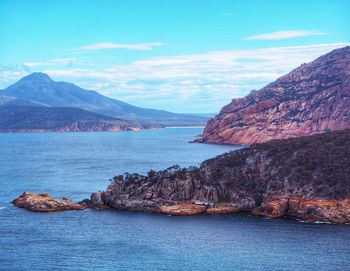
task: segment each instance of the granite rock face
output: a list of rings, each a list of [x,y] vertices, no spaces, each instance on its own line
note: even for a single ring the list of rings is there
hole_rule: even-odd
[[[73,210],[82,210],[88,207],[84,204],[76,203],[67,198],[59,199],[52,198],[49,194],[45,193],[46,194],[36,194],[28,192],[24,192],[22,195],[17,198],[12,202],[15,206],[33,211],[44,212],[60,211]]]
[[[308,64],[304,64],[260,90],[254,92],[243,98],[233,99],[231,103],[225,106],[216,117],[209,120],[201,137],[195,141],[203,143],[232,144],[251,144],[264,142],[274,139],[284,139],[294,137],[311,135],[336,130],[350,128],[350,46],[333,51],[320,57]]]
[[[200,167],[182,168],[175,166],[162,171],[151,171],[145,176],[137,174],[126,174],[115,177],[105,192],[92,193],[90,205],[105,206],[121,210],[138,211],[149,211],[172,215],[219,214],[242,212],[250,212],[255,215],[275,218],[280,217],[290,217],[312,222],[319,221],[334,223],[350,223],[350,129],[317,135],[283,140],[276,140],[261,144],[256,144],[246,148],[228,153],[203,162]]]

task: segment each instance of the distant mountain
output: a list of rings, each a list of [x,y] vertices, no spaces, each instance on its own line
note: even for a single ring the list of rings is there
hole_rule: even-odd
[[[55,131],[67,132],[74,131],[115,131],[138,130],[142,129],[141,126],[122,120],[109,117],[77,108],[67,107],[51,107],[39,106],[17,105],[9,103],[11,104],[0,105],[0,132],[32,132]]]
[[[237,143],[248,144],[259,143],[271,140],[310,135],[335,130],[350,128],[350,47],[345,47],[333,51],[316,59],[312,62],[301,66],[258,91],[253,92],[244,98],[236,99],[222,109],[219,114],[208,122],[203,134],[202,138],[197,139],[197,142],[216,143],[227,143],[232,144]]]
[[[32,73],[5,89],[0,91],[0,96],[4,96],[13,97],[22,100],[34,102],[49,106],[60,107],[74,107],[122,119],[139,122],[140,124],[172,126],[177,125],[204,125],[209,117],[186,114],[178,114],[162,110],[148,109],[134,106],[124,102],[106,97],[94,91],[83,89],[73,84],[64,82],[54,82],[47,74],[41,73]]]

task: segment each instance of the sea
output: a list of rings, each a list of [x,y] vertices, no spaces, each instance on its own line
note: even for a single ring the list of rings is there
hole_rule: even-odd
[[[132,132],[62,133],[0,133],[0,270],[153,270],[189,270],[193,271],[266,270],[350,270],[350,225],[309,224],[294,220],[257,218],[246,214],[211,216],[174,217],[148,213],[139,213],[111,210],[93,210],[41,213],[32,212],[14,207],[10,202],[24,191],[39,193],[47,192],[56,197],[69,197],[75,200],[87,199],[92,192],[105,190],[112,177],[127,172],[144,174],[151,169],[160,170],[177,164],[183,167],[197,166],[204,160],[243,146],[198,144],[188,143],[202,132],[202,128],[177,128]]]

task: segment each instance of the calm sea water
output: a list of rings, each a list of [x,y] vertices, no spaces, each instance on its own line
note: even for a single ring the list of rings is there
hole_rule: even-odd
[[[308,224],[287,220],[269,220],[243,215],[180,217],[171,217],[153,214],[121,212],[109,210],[101,211],[92,210],[50,213],[35,213],[13,207],[9,202],[24,191],[48,192],[57,197],[68,196],[76,200],[88,197],[91,192],[105,189],[108,184],[108,179],[125,171],[145,173],[151,168],[158,170],[177,164],[184,166],[197,165],[203,160],[236,148],[232,146],[194,144],[187,143],[202,132],[200,128],[183,129],[179,128],[149,131],[113,133],[59,133],[25,134],[0,134],[0,270],[216,270],[220,271],[231,270],[350,270],[350,226],[338,226],[323,224]]]

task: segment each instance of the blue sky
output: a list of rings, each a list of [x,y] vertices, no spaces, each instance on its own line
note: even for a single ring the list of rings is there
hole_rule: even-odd
[[[90,0],[31,1],[1,0],[0,5],[0,89],[5,87],[27,74],[36,71],[47,72],[53,79],[72,82],[84,88],[96,90],[105,95],[140,106],[182,112],[216,112],[233,98],[243,97],[253,89],[258,89],[299,65],[309,61],[333,49],[345,46],[350,42],[350,1],[331,0],[327,1],[276,1],[250,0],[152,1],[124,1]]]

